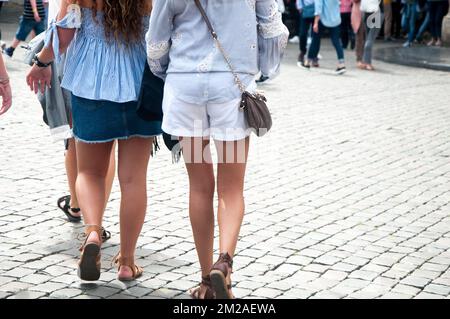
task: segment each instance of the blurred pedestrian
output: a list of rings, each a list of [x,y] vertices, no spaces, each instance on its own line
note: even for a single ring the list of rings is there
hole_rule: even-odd
[[[442,39],[441,41],[442,33],[442,26],[444,18],[448,12],[449,8],[449,4],[448,0],[429,0],[430,18],[430,26],[432,38],[428,44],[430,46],[442,46]]]
[[[11,46],[5,49],[4,53],[10,57],[12,57],[16,48],[19,46],[20,42],[25,41],[32,31],[35,36],[46,30],[46,26],[45,17],[46,15],[43,0],[24,0],[24,6],[23,13],[19,21],[19,27],[16,34],[15,38],[12,43]]]
[[[351,17],[352,7],[353,3],[352,0],[341,0],[340,10],[342,23],[341,24],[341,37],[343,49],[347,49],[349,44],[352,51],[355,47],[355,35],[351,26]]]
[[[420,43],[418,44],[423,43],[423,34],[429,29],[430,21],[430,16],[429,3],[430,2],[422,0],[424,1],[419,1],[420,11],[422,15],[423,18],[421,24],[415,37],[415,42]]]
[[[340,35],[341,16],[340,15],[340,0],[315,0],[315,15],[313,28],[312,41],[308,54],[308,61],[303,65],[307,68],[309,68],[313,62],[317,60],[320,49],[321,39],[323,33],[327,28],[330,34],[331,40],[337,55],[338,63],[334,73],[339,75],[346,72],[344,53],[341,42]],[[314,63],[318,66],[317,62]]]
[[[384,4],[378,0],[361,0],[361,11],[363,15],[363,23],[365,24],[366,32],[366,38],[364,46],[364,52],[362,58],[362,64],[360,68],[367,70],[374,70],[372,63],[372,56],[373,46],[382,26],[384,17],[383,11],[384,9]]]
[[[415,36],[417,17],[418,13],[417,8],[418,4],[418,0],[406,0],[405,7],[404,6],[403,25],[403,29],[408,32],[407,33],[407,39],[405,43],[404,42],[403,47],[411,47],[413,43]]]
[[[364,48],[366,36],[366,29],[365,24],[363,21],[363,17],[360,6],[361,6],[361,0],[353,0],[352,12],[351,17],[351,22],[353,30],[355,34],[355,51],[356,57],[357,67],[363,69],[365,68],[364,64],[362,61],[364,52]]]
[[[387,41],[392,41],[393,39],[392,35],[393,17],[393,9],[392,0],[383,0],[384,13],[385,17],[384,22],[384,40]]]
[[[300,41],[299,39],[300,52],[298,58],[298,63],[297,61],[298,66],[305,66],[305,59],[307,51],[308,38],[310,34],[311,29],[314,24],[315,8],[314,0],[297,0],[297,7],[299,11],[300,15]]]
[[[402,0],[391,0],[392,14],[392,32],[391,34],[393,39],[398,39],[401,37],[402,25],[402,11],[403,5]]]

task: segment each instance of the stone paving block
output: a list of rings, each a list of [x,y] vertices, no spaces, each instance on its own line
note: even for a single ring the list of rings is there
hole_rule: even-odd
[[[416,299],[443,299],[444,297],[444,296],[436,294],[429,293],[425,292],[422,292],[420,293],[413,298]]]
[[[20,281],[23,282],[33,284],[40,284],[48,281],[52,278],[50,276],[37,274],[33,274],[20,278]]]
[[[359,268],[360,266],[358,265],[350,264],[342,262],[339,263],[334,265],[330,267],[332,269],[338,271],[346,272],[350,272],[354,270]]]
[[[379,275],[375,272],[363,270],[356,270],[352,272],[351,272],[348,277],[351,278],[353,278],[367,280],[371,281],[377,277]]]
[[[332,270],[328,270],[320,277],[327,279],[340,281],[348,277],[349,274],[347,272]]]
[[[57,290],[53,292],[48,296],[52,298],[63,299],[70,299],[81,294],[81,291],[77,289],[69,288],[65,288],[67,289],[63,289]]]
[[[242,288],[243,288],[254,291],[255,290],[264,286],[266,284],[259,282],[252,281],[246,280],[248,281],[241,281],[235,285],[237,286],[235,287]]]
[[[419,288],[403,284],[397,284],[396,286],[392,288],[392,292],[404,294],[409,295],[417,295],[421,290]]]
[[[103,298],[107,298],[119,292],[120,291],[119,289],[106,286],[97,286],[97,287],[90,289],[88,289],[84,290],[83,294],[90,296]]]
[[[282,291],[276,289],[266,288],[260,288],[251,293],[255,296],[257,296],[263,298],[268,298],[272,299],[282,294]]]
[[[409,276],[407,277],[401,281],[401,283],[415,287],[420,288],[424,288],[431,280],[426,278]]]
[[[47,293],[51,293],[57,290],[59,290],[65,288],[66,286],[65,284],[48,282],[46,283],[45,283],[30,287],[29,289],[33,291],[35,291]]]
[[[25,290],[14,294],[8,297],[8,299],[37,299],[42,297],[46,295],[47,294],[43,292],[31,291]]]
[[[129,295],[123,293],[120,293],[113,295],[107,298],[112,299],[136,299],[137,297]]]
[[[180,291],[178,290],[169,289],[165,288],[160,288],[150,293],[148,296],[156,297],[171,298],[172,298],[180,293]]]
[[[10,282],[1,286],[0,287],[0,291],[3,292],[8,292],[17,293],[23,290],[26,290],[33,287],[32,285],[28,283],[24,283],[19,281],[13,281],[11,282]]]
[[[287,264],[284,264],[275,269],[274,272],[278,274],[282,274],[291,275],[300,270],[300,266],[286,263]]]
[[[402,294],[400,293],[389,292],[380,297],[380,299],[410,299],[414,297],[411,295]]]
[[[323,291],[319,292],[308,298],[311,299],[340,299],[344,297],[346,295],[337,292],[329,291]]]
[[[141,297],[146,295],[152,292],[152,289],[148,288],[143,285],[137,285],[130,288],[124,290],[122,293],[128,295],[140,298]]]
[[[285,292],[281,295],[276,298],[283,299],[306,299],[311,296],[313,292],[301,289],[292,289],[290,290]]]
[[[314,260],[313,258],[300,255],[296,255],[289,257],[286,261],[286,263],[290,264],[306,266]]]
[[[5,276],[11,277],[18,278],[32,274],[36,271],[34,270],[33,270],[21,267],[17,267],[2,274]]]
[[[423,291],[426,292],[441,295],[446,296],[450,294],[450,288],[449,286],[434,284],[430,284],[426,286]]]
[[[101,297],[92,295],[83,294],[73,297],[73,299],[101,299]]]

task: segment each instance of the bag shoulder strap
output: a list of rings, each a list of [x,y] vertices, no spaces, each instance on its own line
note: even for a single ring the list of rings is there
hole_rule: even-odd
[[[233,75],[235,81],[241,92],[242,93],[244,93],[246,88],[245,87],[239,77],[233,66],[229,57],[218,38],[218,36],[213,27],[202,5],[199,0],[194,0],[195,3],[202,16],[202,17],[206,24],[210,33],[218,48],[225,60]]]

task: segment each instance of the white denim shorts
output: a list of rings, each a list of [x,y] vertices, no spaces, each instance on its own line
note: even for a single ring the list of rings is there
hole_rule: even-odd
[[[177,98],[172,88],[167,83],[164,90],[163,113],[164,113],[162,126],[163,132],[179,137],[197,137],[210,138],[220,141],[236,141],[244,139],[250,135],[251,131],[248,126],[243,113],[239,108],[241,99],[239,98],[223,103],[191,104]]]

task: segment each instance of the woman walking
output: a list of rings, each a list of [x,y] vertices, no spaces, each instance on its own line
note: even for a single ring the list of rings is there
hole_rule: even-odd
[[[340,27],[341,23],[340,6],[340,0],[315,0],[315,15],[313,29],[312,42],[308,54],[308,63],[303,64],[305,67],[309,68],[313,61],[317,60],[320,49],[321,39],[322,35],[327,28],[330,34],[331,40],[336,52],[338,60],[337,68],[335,69],[334,73],[338,75],[342,74],[346,72],[344,53],[340,37]]]
[[[38,96],[43,108],[45,123],[49,126],[51,134],[55,140],[64,140],[65,152],[65,162],[66,174],[68,183],[69,195],[64,195],[57,200],[57,206],[65,215],[68,221],[76,223],[81,221],[81,209],[79,208],[78,197],[76,193],[76,181],[78,173],[76,154],[76,143],[72,137],[71,128],[72,121],[71,110],[71,93],[60,87],[60,82],[63,77],[65,61],[65,55],[62,55],[58,62],[55,61],[51,67],[57,75],[52,77],[59,83],[47,89],[46,93]],[[115,173],[115,147],[113,147],[111,155],[105,187],[106,191],[105,197],[107,202],[109,198],[111,191]],[[60,10],[62,0],[54,0],[49,2],[48,15],[49,13],[49,20],[48,27],[50,28],[53,22],[57,20]],[[102,237],[103,241],[109,239],[111,233],[104,230]],[[57,99],[56,96],[62,97]]]
[[[361,9],[363,22],[365,26],[366,32],[364,48],[364,52],[362,58],[362,62],[359,66],[359,68],[372,71],[374,70],[372,63],[372,56],[373,46],[376,39],[381,29],[383,22],[384,16],[383,12],[384,8],[383,3],[376,0],[361,0]]]
[[[244,199],[243,192],[250,133],[243,113],[239,109],[241,93],[220,50],[210,34],[195,1],[157,0],[153,2],[153,9],[147,43],[149,62],[153,73],[166,80],[165,85],[163,131],[182,139],[183,152],[189,178],[190,190],[189,214],[202,273],[201,285],[190,292],[194,299],[218,298],[233,298],[231,287],[231,276],[235,252],[240,229],[244,215]],[[287,44],[288,30],[282,23],[276,0],[252,0],[220,1],[202,0],[200,2],[218,35],[218,39],[247,91],[255,89],[254,77],[259,71],[270,79],[278,73],[282,53]],[[219,203],[218,217],[220,244],[220,256],[214,264],[213,256],[214,226],[214,205],[213,201],[216,183]],[[215,179],[210,150],[210,139],[214,140],[219,157],[217,168],[217,180]],[[243,35],[237,42],[236,34]]]
[[[146,183],[147,167],[154,139],[161,131],[159,122],[145,122],[137,116],[136,106],[146,59],[144,34],[147,30],[151,4],[151,0],[123,0],[119,1],[105,0],[62,1],[58,24],[53,25],[50,41],[41,53],[35,57],[35,63],[27,78],[30,88],[35,91],[48,85],[50,77],[49,63],[71,44],[68,52],[62,87],[70,91],[72,95],[73,132],[76,142],[78,173],[76,184],[76,191],[86,227],[86,239],[81,250],[78,273],[81,279],[92,281],[100,278],[100,254],[102,223],[106,199],[106,178],[114,141],[118,140],[118,172],[121,191],[120,220],[120,234],[121,242],[120,251],[115,259],[118,269],[118,280],[133,280],[142,275],[143,269],[135,265],[134,257],[137,241],[144,222],[147,202]]]

